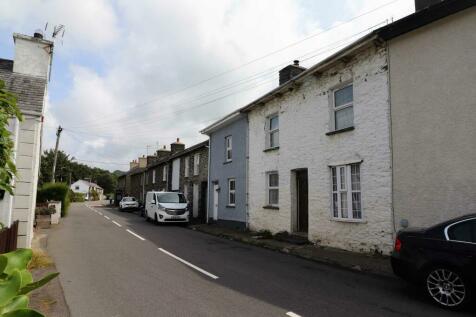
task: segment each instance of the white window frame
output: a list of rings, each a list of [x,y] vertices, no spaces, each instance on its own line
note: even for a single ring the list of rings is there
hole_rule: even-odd
[[[156,182],[156,171],[154,168],[152,171],[152,184],[155,184]]]
[[[165,181],[167,181],[168,177],[168,167],[169,166],[165,165],[163,167],[163,176],[162,180]]]
[[[231,162],[232,160],[232,136],[230,135],[225,137],[225,161],[227,162]]]
[[[195,153],[194,156],[194,160],[193,173],[194,175],[198,175],[199,173],[200,155],[200,153]]]
[[[336,107],[335,102],[335,94],[339,91],[349,87],[350,86],[352,86],[352,92],[353,90],[353,82],[350,82],[346,84],[338,87],[332,90],[332,129],[333,131],[337,131],[336,118],[336,113],[337,111],[342,110],[346,108],[352,107],[353,116],[352,117],[352,124],[351,126],[339,129],[339,130],[353,127],[354,125],[354,110],[353,112],[354,97],[353,97],[351,102]]]
[[[184,177],[189,177],[190,161],[190,157],[188,156],[183,159],[185,160],[184,167]]]
[[[236,204],[236,179],[234,178],[229,178],[228,181],[228,206],[233,206],[233,208]],[[234,201],[232,204],[231,199],[231,194],[233,194],[234,200]],[[233,182],[234,184],[234,188],[232,191],[231,187],[231,183]]]
[[[279,115],[280,114],[276,113],[271,115],[266,118],[266,149],[270,149],[279,148]],[[278,137],[278,144],[276,144],[272,146],[271,143],[271,135],[272,135],[277,133]],[[272,130],[271,129],[271,120],[275,118],[278,118],[278,127]]]
[[[351,164],[331,166],[330,168],[331,174],[331,217],[335,220],[360,222],[364,221],[363,207],[362,202],[362,190],[361,167],[361,163],[353,163]],[[352,166],[358,166],[359,170],[359,183],[358,189],[352,189]],[[353,207],[353,195],[358,193],[360,197],[360,217],[354,216]],[[346,194],[346,216],[344,213],[342,197],[343,192]],[[335,202],[334,195],[337,195],[337,216],[335,213]],[[334,189],[334,172],[335,170],[336,186]]]
[[[278,207],[279,205],[279,175],[278,171],[270,171],[266,173],[266,205],[269,206]],[[270,191],[272,190],[277,190],[278,194],[278,199],[277,203],[271,203],[270,200]],[[278,185],[276,186],[270,186],[270,176],[275,174],[278,175]]]

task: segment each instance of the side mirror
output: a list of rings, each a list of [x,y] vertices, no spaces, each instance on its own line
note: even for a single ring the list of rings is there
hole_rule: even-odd
[[[154,205],[157,203],[155,201],[151,201],[151,204]]]

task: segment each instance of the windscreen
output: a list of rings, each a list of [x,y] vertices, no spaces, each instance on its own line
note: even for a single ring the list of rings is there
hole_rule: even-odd
[[[184,195],[179,193],[159,193],[158,195],[157,193],[159,203],[186,203],[186,201]]]
[[[131,197],[126,197],[122,200],[126,202],[135,201],[135,198]]]

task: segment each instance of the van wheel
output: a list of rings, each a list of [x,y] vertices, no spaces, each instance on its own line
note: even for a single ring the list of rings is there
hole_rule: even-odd
[[[157,226],[159,223],[158,218],[156,212],[154,216],[154,221]]]
[[[149,218],[147,210],[144,211],[145,220],[148,222],[150,221],[150,218]]]
[[[429,270],[428,270],[425,276],[425,286],[427,294],[441,307],[453,309],[458,309],[468,302],[469,296],[469,286],[466,282],[462,274],[452,269],[444,267],[435,267]]]

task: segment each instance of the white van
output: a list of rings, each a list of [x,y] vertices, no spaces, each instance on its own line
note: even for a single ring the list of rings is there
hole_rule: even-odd
[[[174,192],[163,192],[153,191],[151,192],[147,192],[145,206],[145,216],[148,221],[152,219],[156,222],[189,222],[189,216],[188,205],[185,197],[182,193]]]

